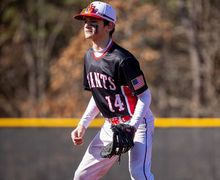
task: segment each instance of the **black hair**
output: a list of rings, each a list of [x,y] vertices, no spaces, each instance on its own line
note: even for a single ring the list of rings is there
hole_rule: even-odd
[[[115,26],[109,33],[109,34],[111,38],[115,30]],[[105,26],[109,25],[110,21],[106,20],[104,20],[104,26]]]

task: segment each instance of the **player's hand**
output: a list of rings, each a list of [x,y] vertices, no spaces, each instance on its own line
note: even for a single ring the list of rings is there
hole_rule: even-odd
[[[80,125],[78,125],[71,133],[71,137],[74,144],[75,145],[79,145],[83,144],[83,137],[85,133],[86,129],[84,126]]]

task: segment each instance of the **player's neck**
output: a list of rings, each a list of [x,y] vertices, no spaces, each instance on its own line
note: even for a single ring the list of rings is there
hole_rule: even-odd
[[[108,45],[111,40],[110,36],[109,38],[104,39],[99,41],[92,41],[92,47],[94,51],[101,51],[105,49]]]

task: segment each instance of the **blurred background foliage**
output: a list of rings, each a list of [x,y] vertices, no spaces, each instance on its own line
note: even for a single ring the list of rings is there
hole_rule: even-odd
[[[220,1],[216,0],[140,0],[114,1],[108,0],[117,10],[118,19],[115,32],[113,37],[115,41],[131,51],[138,59],[142,67],[153,96],[151,107],[156,116],[163,117],[220,117],[220,21]],[[83,57],[85,52],[91,44],[85,41],[82,31],[82,23],[73,20],[73,15],[78,13],[92,1],[86,0],[1,0],[0,5],[0,117],[80,117],[88,102],[90,94],[83,91],[82,82]]]

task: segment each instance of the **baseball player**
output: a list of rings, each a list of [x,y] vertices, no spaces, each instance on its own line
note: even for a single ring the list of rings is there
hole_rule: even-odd
[[[92,46],[86,53],[84,59],[84,88],[91,92],[91,98],[85,111],[77,127],[72,131],[71,136],[74,145],[79,145],[83,143],[83,138],[90,123],[100,112],[105,119],[105,123],[89,145],[80,164],[74,174],[74,180],[94,180],[99,179],[105,175],[112,166],[118,159],[117,155],[110,158],[101,158],[100,153],[101,149],[112,141],[112,135],[111,124],[125,123],[135,127],[134,146],[128,153],[129,157],[129,171],[132,180],[153,180],[154,177],[151,171],[152,138],[154,130],[154,117],[150,109],[151,98],[151,94],[146,82],[144,75],[140,68],[139,63],[135,57],[131,53],[114,42],[112,38],[115,29],[116,19],[116,11],[112,6],[104,2],[94,1],[78,15],[74,16],[75,19],[84,21],[84,31],[85,39],[91,40]]]

